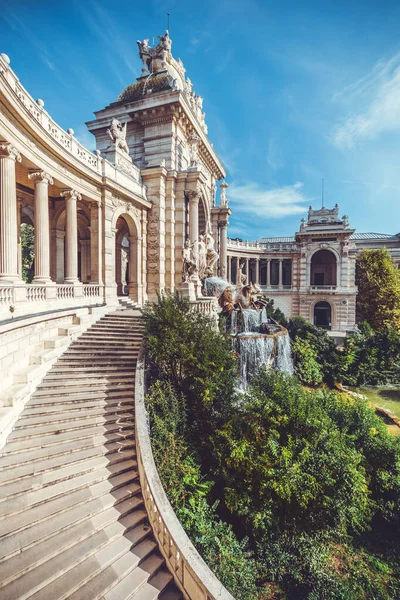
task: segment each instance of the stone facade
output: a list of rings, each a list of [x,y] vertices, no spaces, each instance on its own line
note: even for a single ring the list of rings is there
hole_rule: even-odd
[[[249,281],[259,285],[264,293],[274,300],[274,304],[282,310],[287,317],[301,316],[312,322],[335,332],[344,333],[354,327],[356,320],[355,313],[357,289],[355,285],[355,263],[357,255],[364,248],[378,248],[386,246],[396,262],[400,263],[400,236],[370,233],[358,234],[350,228],[348,216],[339,217],[339,208],[337,204],[333,209],[324,208],[317,210],[309,209],[308,219],[303,218],[298,232],[292,237],[263,238],[252,243],[228,239],[228,258],[227,265],[228,277],[233,283],[237,283],[240,264]]]
[[[77,141],[72,129],[65,131],[57,125],[46,111],[42,100],[35,101],[22,86],[12,70],[7,55],[0,55],[0,319],[70,306],[94,304],[115,304],[119,295],[127,295],[140,305],[148,299],[154,299],[158,291],[179,289],[193,300],[202,296],[197,269],[189,282],[183,275],[182,251],[188,240],[196,265],[199,261],[197,250],[201,236],[207,236],[209,246],[216,249],[213,256],[221,255],[223,266],[227,259],[227,225],[230,211],[224,204],[224,187],[220,207],[216,206],[217,181],[226,175],[208,137],[202,98],[195,93],[181,61],[173,59],[168,31],[153,49],[146,43],[138,43],[143,66],[142,76],[119,95],[115,102],[95,113],[95,120],[86,125],[95,136],[96,152],[90,152]],[[35,253],[33,282],[27,285],[22,279],[21,227],[26,224],[34,226]]]

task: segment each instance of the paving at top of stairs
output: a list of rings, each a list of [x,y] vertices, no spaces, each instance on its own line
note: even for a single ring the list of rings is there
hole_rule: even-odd
[[[157,600],[182,600],[182,594],[176,587],[149,526],[141,492],[137,468],[134,426],[134,390],[136,361],[144,330],[138,309],[128,308],[103,317],[78,338],[53,366],[32,396],[16,423],[0,456],[0,600]]]

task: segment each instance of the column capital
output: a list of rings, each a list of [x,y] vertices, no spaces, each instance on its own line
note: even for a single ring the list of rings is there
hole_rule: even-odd
[[[185,192],[188,197],[190,202],[193,203],[198,203],[200,199],[200,191],[198,190],[186,190],[186,192]]]
[[[82,195],[76,190],[70,189],[64,189],[60,192],[60,196],[65,198],[66,199],[82,200]]]
[[[219,224],[221,228],[224,228],[228,226],[229,224],[229,220],[227,219],[222,219],[218,221]]]
[[[0,158],[10,158],[15,160],[20,163],[22,159],[20,154],[18,150],[10,143],[4,141],[0,141]]]
[[[53,180],[50,174],[42,170],[34,170],[29,172],[28,177],[28,178],[36,183],[41,181],[51,185],[53,184]]]
[[[90,208],[96,209],[101,207],[101,200],[91,200],[90,204]]]

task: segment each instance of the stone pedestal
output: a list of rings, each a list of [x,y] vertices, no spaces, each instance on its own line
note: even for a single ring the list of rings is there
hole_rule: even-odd
[[[102,152],[102,155],[112,164],[119,168],[123,171],[127,173],[132,175],[136,175],[135,166],[134,168],[133,162],[129,154],[120,148],[115,144],[111,144],[106,150]]]
[[[18,151],[10,144],[6,142],[0,142],[0,281],[14,281],[19,279],[18,272],[18,248],[17,215],[16,181],[15,172],[15,161],[21,162],[21,157]]]
[[[190,282],[181,282],[180,287],[180,291],[183,297],[187,298],[191,301],[195,301],[198,296],[197,296],[194,282],[192,281],[188,281]]]

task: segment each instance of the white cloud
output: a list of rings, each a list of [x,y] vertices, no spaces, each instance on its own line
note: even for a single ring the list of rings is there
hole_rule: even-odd
[[[334,95],[332,100],[342,103],[347,110],[347,117],[333,129],[331,139],[338,148],[353,148],[361,141],[374,139],[382,133],[400,130],[400,52],[385,62],[380,62],[366,75]]]
[[[305,210],[305,203],[310,204],[309,200],[302,191],[303,185],[300,181],[292,185],[272,188],[264,188],[260,185],[253,182],[241,185],[231,184],[227,194],[236,213],[246,214],[272,218],[280,218],[292,215],[302,214]]]

